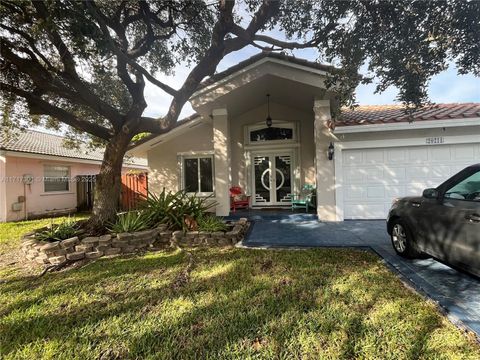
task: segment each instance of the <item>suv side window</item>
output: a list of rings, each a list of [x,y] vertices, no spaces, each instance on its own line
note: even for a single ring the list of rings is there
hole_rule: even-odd
[[[447,198],[464,200],[471,201],[480,201],[480,171],[476,172],[458,183],[451,188],[446,191],[445,196]]]

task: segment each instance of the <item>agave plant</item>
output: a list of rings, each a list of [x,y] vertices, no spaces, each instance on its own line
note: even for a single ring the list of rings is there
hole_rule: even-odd
[[[116,222],[109,224],[108,229],[112,232],[118,233],[139,231],[147,229],[150,227],[150,221],[147,214],[146,214],[141,211],[129,211],[131,212],[119,213],[117,216]]]
[[[185,221],[186,218],[192,218],[196,220],[205,214],[208,210],[217,204],[211,200],[211,196],[202,198],[189,195],[184,189],[174,193],[167,192],[164,188],[161,193],[157,195],[153,193],[149,192],[148,197],[143,204],[142,208],[145,213],[148,220],[152,226],[156,226],[160,224],[165,224],[172,229],[182,229],[186,230],[188,227]]]
[[[228,226],[224,223],[223,219],[216,216],[207,214],[203,214],[202,216],[197,219],[199,228],[200,231],[213,232],[222,231],[226,231]]]
[[[36,239],[43,241],[59,241],[67,239],[72,237],[76,235],[79,229],[79,226],[75,219],[69,217],[60,223],[56,224],[51,223],[49,227],[45,230],[39,232],[35,234]]]

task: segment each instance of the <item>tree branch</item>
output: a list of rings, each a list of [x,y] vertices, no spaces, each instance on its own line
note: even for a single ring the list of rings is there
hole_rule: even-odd
[[[52,92],[65,98],[76,104],[87,106],[106,118],[114,124],[121,122],[121,115],[117,110],[101,100],[94,94],[90,90],[86,91],[81,91],[87,87],[83,84],[78,86],[71,85],[73,80],[62,78],[77,91],[73,91],[61,81],[52,76],[50,72],[41,65],[35,57],[30,56],[30,59],[18,56],[12,52],[12,48],[18,48],[11,42],[4,38],[0,38],[1,43],[0,50],[1,55],[8,59],[10,63],[14,64],[21,73],[27,74],[35,86],[45,92]],[[28,53],[33,54],[27,49],[18,49]]]
[[[33,93],[22,90],[5,83],[0,83],[0,89],[14,94],[23,98],[26,100],[31,114],[34,115],[49,115],[68,125],[73,127],[80,131],[84,131],[105,140],[110,140],[111,135],[108,129],[100,125],[76,118],[76,116],[65,110],[55,106],[44,100],[40,97]]]

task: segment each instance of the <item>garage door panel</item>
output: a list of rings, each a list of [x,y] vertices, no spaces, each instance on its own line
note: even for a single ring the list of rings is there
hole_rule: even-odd
[[[448,162],[448,161],[452,160],[452,150],[450,146],[436,146],[438,147],[434,147],[430,148],[431,154],[431,158],[432,162],[436,161],[442,163]]]
[[[455,160],[473,160],[475,159],[475,155],[476,149],[474,147],[467,145],[458,145],[454,150],[454,156]]]
[[[384,162],[384,151],[382,150],[367,150],[365,153],[365,160],[366,164],[383,164]]]
[[[460,144],[456,145],[439,145],[374,149],[366,149],[346,150],[342,151],[343,194],[344,219],[378,219],[385,218],[394,198],[405,196],[420,196],[425,188],[436,187],[454,174],[471,164],[480,162],[480,144]]]
[[[406,168],[404,167],[392,167],[394,166],[388,167],[387,165],[384,170],[384,178],[388,183],[392,183],[397,184],[402,181],[405,180],[406,176]]]
[[[367,189],[367,198],[370,199],[383,199],[385,196],[385,191],[384,186],[368,186]]]
[[[363,164],[363,152],[359,153],[351,152],[353,153],[345,152],[343,154],[343,163],[346,165],[359,165]]]
[[[409,163],[414,164],[418,163],[422,163],[428,160],[428,148],[420,147],[421,148],[416,148],[408,149],[408,155]]]
[[[384,207],[383,203],[381,204],[371,204],[366,203],[362,204],[348,205],[345,209],[345,217],[351,219],[379,219],[383,218],[384,211]]]
[[[388,199],[392,199],[400,197],[406,196],[406,192],[405,187],[404,185],[400,185],[398,186],[386,186],[385,191],[385,198]]]
[[[407,154],[407,149],[399,148],[393,148],[395,149],[390,149],[386,150],[387,154],[387,161],[390,163],[403,163],[407,162],[408,159]]]
[[[347,186],[346,190],[347,196],[351,199],[363,199],[365,196],[365,188],[359,186],[353,185],[349,185],[351,186]]]
[[[384,170],[385,169],[378,167],[370,167],[372,168],[368,168],[368,171],[366,175],[366,179],[369,183],[370,182],[382,184],[385,182],[383,182],[384,174],[383,176]]]
[[[367,173],[365,169],[349,168],[348,168],[345,173],[345,180],[347,184],[352,183],[363,183],[365,179],[365,174]]]
[[[419,178],[426,179],[430,177],[431,175],[431,170],[429,167],[425,166],[412,166],[406,168],[406,172],[407,180],[410,179],[414,179]]]

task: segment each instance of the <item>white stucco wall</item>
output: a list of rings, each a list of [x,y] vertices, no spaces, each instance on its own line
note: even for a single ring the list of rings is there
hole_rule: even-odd
[[[212,125],[209,121],[208,123],[203,123],[191,129],[187,132],[174,138],[159,144],[147,152],[148,163],[150,168],[149,177],[149,187],[150,191],[158,193],[164,188],[168,191],[174,192],[179,190],[180,178],[180,170],[178,167],[178,154],[183,153],[203,151],[213,151],[213,130]]]

